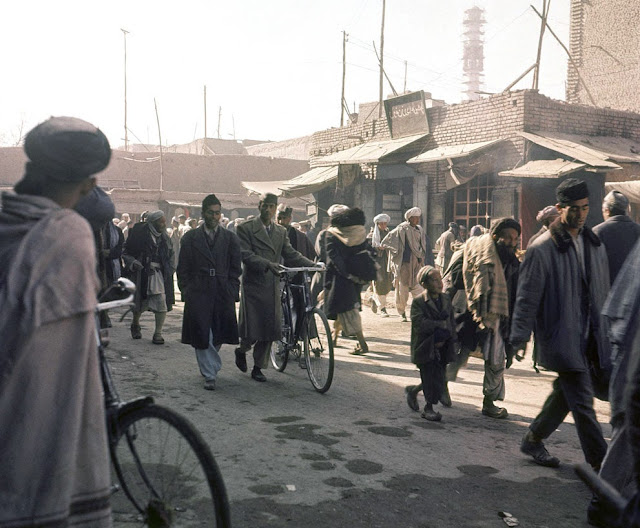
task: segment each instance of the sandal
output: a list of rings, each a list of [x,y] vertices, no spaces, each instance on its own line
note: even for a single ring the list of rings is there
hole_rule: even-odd
[[[165,343],[165,341],[162,336],[163,335],[158,334],[154,334],[152,338],[152,343],[157,345],[161,345]]]
[[[354,355],[365,355],[366,353],[358,344],[354,349],[349,352],[349,354]]]

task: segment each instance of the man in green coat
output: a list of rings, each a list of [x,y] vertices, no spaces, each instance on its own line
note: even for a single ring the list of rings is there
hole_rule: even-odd
[[[247,372],[246,352],[253,346],[254,366],[251,375],[254,380],[262,382],[267,381],[261,369],[267,367],[268,355],[272,342],[281,338],[282,311],[280,301],[280,263],[282,258],[286,266],[315,266],[314,262],[306,258],[300,253],[292,248],[285,228],[273,222],[277,206],[277,195],[267,193],[262,196],[258,206],[260,216],[237,226],[237,234],[240,240],[243,266],[239,320],[239,328],[241,344],[235,351],[237,367],[243,372]]]

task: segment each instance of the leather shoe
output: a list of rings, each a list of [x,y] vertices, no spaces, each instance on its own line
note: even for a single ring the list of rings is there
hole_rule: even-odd
[[[407,403],[410,409],[419,413],[420,409],[417,399],[417,392],[415,392],[415,386],[406,386],[404,390],[405,391]]]
[[[141,329],[140,325],[131,324],[130,331],[131,329],[131,335],[133,339],[141,339]]]
[[[264,375],[259,368],[255,367],[252,370],[251,377],[255,380],[259,382],[265,382],[268,380],[267,379]]]
[[[452,402],[448,388],[448,387],[445,382],[445,387],[440,397],[440,402],[443,406],[447,407],[451,407],[452,406]]]
[[[558,458],[551,456],[544,446],[544,444],[540,441],[536,442],[527,439],[526,433],[521,442],[520,451],[525,454],[530,455],[537,464],[547,467],[556,468],[560,466],[560,462]]]
[[[236,348],[235,353],[235,363],[238,369],[244,373],[247,372],[248,368],[247,369],[246,353],[241,350],[240,348]]]
[[[204,383],[204,389],[207,390],[214,391],[216,388],[216,380],[209,380]]]

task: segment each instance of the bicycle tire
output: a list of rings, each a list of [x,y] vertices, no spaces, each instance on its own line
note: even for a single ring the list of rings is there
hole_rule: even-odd
[[[188,420],[171,410],[154,404],[150,404],[143,407],[130,410],[117,417],[117,436],[111,443],[112,466],[126,496],[114,494],[111,501],[114,521],[120,517],[127,522],[135,520],[146,526],[175,526],[183,527],[207,526],[219,528],[231,528],[229,503],[222,475],[208,446],[199,433]]]
[[[304,340],[304,350],[308,376],[316,391],[324,394],[330,387],[333,379],[334,369],[334,353],[330,327],[325,314],[317,308],[313,308],[313,310],[307,314],[306,326]]]
[[[277,371],[282,372],[284,371],[287,365],[289,356],[289,352],[286,341],[284,341],[284,337],[277,341],[272,342],[270,353],[271,362],[273,366]]]

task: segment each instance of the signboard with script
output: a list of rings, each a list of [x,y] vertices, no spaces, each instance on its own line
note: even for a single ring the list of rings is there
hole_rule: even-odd
[[[423,91],[418,91],[385,100],[384,104],[387,121],[390,132],[393,139],[411,135],[426,134],[430,133]]]

